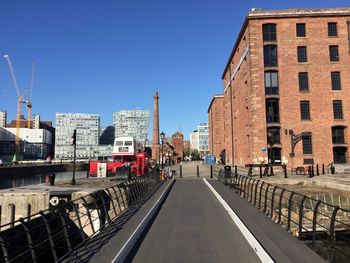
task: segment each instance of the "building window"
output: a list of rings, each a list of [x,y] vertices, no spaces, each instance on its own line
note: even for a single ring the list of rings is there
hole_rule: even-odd
[[[278,94],[278,72],[274,71],[269,71],[265,72],[265,94],[268,95],[274,95]]]
[[[303,133],[302,136],[302,142],[303,150],[303,154],[312,154],[312,137],[311,133]]]
[[[308,73],[306,72],[299,72],[299,91],[307,91],[309,90],[308,77]]]
[[[341,89],[340,72],[331,72],[331,76],[332,90],[341,90]]]
[[[305,46],[299,46],[301,47],[297,47],[298,58],[298,62],[307,62],[307,47]]]
[[[266,41],[276,41],[276,25],[274,24],[264,24],[263,27],[263,40]]]
[[[334,100],[333,103],[333,107],[334,119],[343,119],[342,102],[341,100]]]
[[[303,159],[303,164],[308,164],[310,165],[314,164],[314,159],[312,158],[307,158]]]
[[[328,23],[328,36],[337,36],[337,23],[335,22],[332,22]]]
[[[306,37],[306,32],[305,23],[299,23],[297,24],[296,25],[296,36],[299,37]]]
[[[264,66],[267,67],[277,67],[277,46],[275,45],[265,45],[264,48]]]
[[[266,115],[267,123],[279,123],[279,101],[275,99],[269,99],[267,100],[266,101]]]
[[[339,61],[339,55],[338,46],[334,45],[335,46],[329,46],[330,61]]]
[[[341,127],[337,126],[338,127],[332,127],[332,143],[335,144],[344,144],[345,142],[345,138],[344,133],[345,127]]]
[[[268,128],[267,131],[267,140],[269,145],[280,144],[280,128]]]
[[[300,104],[301,120],[310,120],[310,106],[309,101],[301,101]]]

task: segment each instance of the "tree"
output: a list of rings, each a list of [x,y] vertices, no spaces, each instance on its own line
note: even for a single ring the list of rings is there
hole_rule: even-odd
[[[192,160],[199,160],[200,159],[200,155],[198,151],[199,150],[193,149],[195,150],[192,150],[191,154]]]
[[[189,157],[191,154],[189,147],[188,149],[187,147],[184,151],[184,156]]]

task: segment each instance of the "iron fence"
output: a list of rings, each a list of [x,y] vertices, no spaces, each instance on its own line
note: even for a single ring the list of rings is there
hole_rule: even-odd
[[[215,169],[214,173],[218,180],[227,185],[235,192],[255,206],[273,220],[295,236],[302,240],[317,253],[330,262],[349,262],[350,258],[350,210],[341,207],[336,205],[332,205],[322,201],[266,182],[250,177],[232,173],[228,173],[221,169]]]
[[[83,196],[71,201],[53,206],[49,209],[19,220],[0,226],[3,231],[0,232],[0,262],[56,262],[83,244],[89,239],[97,234],[112,223],[147,192],[161,184],[159,176],[159,171],[155,170],[141,177],[137,177],[114,186],[93,192],[91,194]]]

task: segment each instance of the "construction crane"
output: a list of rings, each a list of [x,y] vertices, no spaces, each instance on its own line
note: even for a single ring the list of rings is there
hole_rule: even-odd
[[[27,118],[28,122],[28,127],[30,130],[31,126],[31,116],[32,100],[32,92],[34,79],[35,69],[35,62],[33,62],[32,67],[31,83],[30,84],[29,96],[27,102],[27,108],[28,114]]]
[[[8,55],[4,55],[4,57],[7,61],[12,78],[13,83],[16,90],[17,96],[17,109],[16,128],[15,147],[15,153],[16,155],[20,155],[20,140],[19,136],[20,126],[20,118],[21,108],[21,104],[27,104],[28,106],[28,101],[26,101],[23,99],[24,95],[24,93],[22,94],[20,93],[16,78],[15,73],[13,69],[12,63],[9,56]]]

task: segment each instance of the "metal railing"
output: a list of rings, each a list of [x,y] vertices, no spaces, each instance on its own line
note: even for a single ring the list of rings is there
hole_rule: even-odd
[[[315,199],[281,187],[254,178],[232,173],[227,174],[227,171],[215,169],[215,176],[223,183],[230,186],[231,189],[255,206],[269,217],[275,222],[302,240],[317,253],[330,262],[349,262],[350,258],[350,210]]]
[[[0,226],[3,231],[0,232],[0,262],[56,262],[67,255],[75,249],[84,244],[87,240],[96,235],[103,229],[107,227],[118,218],[146,193],[159,186],[161,183],[158,169],[154,171],[137,178],[132,179],[111,187],[96,191],[68,202],[57,205],[26,218],[22,218],[14,222]]]

